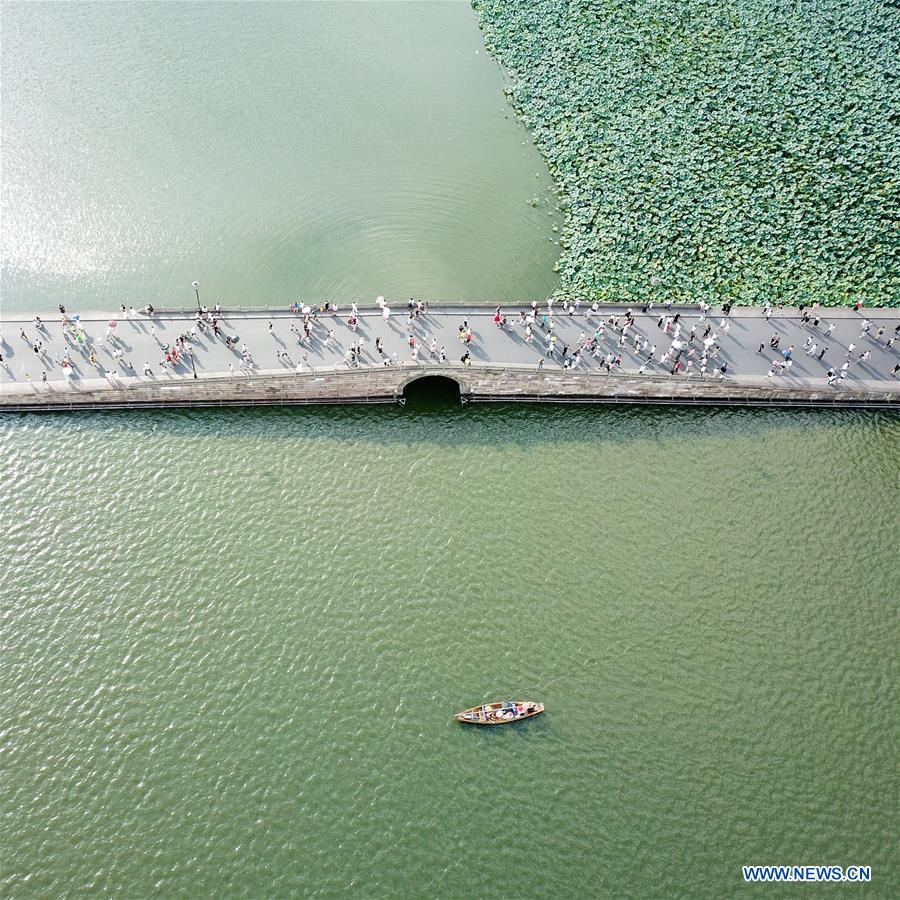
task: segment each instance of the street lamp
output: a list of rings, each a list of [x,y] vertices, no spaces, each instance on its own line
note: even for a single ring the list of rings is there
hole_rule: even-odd
[[[193,289],[194,287],[197,302],[198,310],[201,309],[199,298],[199,281],[196,280],[192,282]]]

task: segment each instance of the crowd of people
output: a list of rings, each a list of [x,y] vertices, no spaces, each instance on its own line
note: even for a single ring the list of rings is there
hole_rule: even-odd
[[[732,331],[731,304],[725,304],[713,319],[710,305],[701,303],[698,309],[674,309],[671,303],[655,311],[652,303],[620,311],[576,299],[557,302],[551,297],[545,304],[534,301],[509,315],[498,305],[490,318],[494,328],[533,349],[533,361],[540,370],[548,362],[568,371],[664,375],[699,378],[756,375],[745,362],[753,356],[763,356],[766,380],[798,374],[794,363],[805,357],[809,362],[800,367],[804,378],[822,377],[830,386],[847,378],[854,369],[862,367],[861,378],[898,377],[900,362],[883,372],[870,369],[873,350],[891,351],[900,336],[900,325],[874,324],[868,317],[825,321],[822,309],[804,306],[776,317],[770,304],[763,307],[760,314],[772,330],[769,338],[746,348]],[[34,364],[25,364],[21,375],[31,382],[33,369],[45,383],[48,371],[59,366],[66,381],[94,370],[109,379],[138,374],[126,351],[130,345],[117,334],[120,321],[135,320],[134,329],[143,329],[155,340],[160,356],[145,362],[140,373],[146,377],[173,372],[197,374],[197,349],[219,343],[235,356],[227,362],[228,373],[251,375],[271,358],[271,344],[253,348],[227,331],[220,305],[198,307],[189,326],[169,340],[158,331],[156,311],[150,303],[139,311],[121,306],[121,318],[109,320],[102,335],[91,336],[81,318],[59,307],[62,345],[50,350],[53,340],[45,323],[35,315],[31,334],[21,327],[20,338],[28,344]],[[446,325],[430,316],[427,302],[409,299],[404,329],[383,297],[378,297],[375,310],[364,314],[354,301],[347,314],[328,302],[313,307],[296,302],[289,307],[288,337],[298,350],[292,351],[281,340],[284,318],[268,318],[267,332],[276,343],[274,358],[279,366],[300,374],[317,364],[349,367],[399,365],[401,350],[388,351],[385,341],[406,350],[408,363],[447,365],[451,361],[436,332],[447,332]],[[476,332],[473,313],[461,316],[456,329],[461,365],[471,366],[475,357],[487,362],[511,362],[497,355],[496,341]],[[388,326],[388,337],[367,338],[366,317],[372,327],[379,319]],[[781,345],[799,328],[805,336],[800,344]],[[0,337],[0,365],[11,371]],[[741,350],[752,352],[737,363]]]

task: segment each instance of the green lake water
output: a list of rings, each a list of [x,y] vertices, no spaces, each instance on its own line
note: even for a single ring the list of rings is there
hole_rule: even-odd
[[[866,895],[891,896],[896,882],[897,420],[881,414],[487,406],[9,416],[0,423],[3,606],[0,677],[3,837],[0,892],[21,896],[119,892],[129,896],[399,895],[408,896],[747,896],[738,867],[757,862],[869,864],[875,873]],[[515,726],[481,731],[451,722],[454,711],[505,695],[545,701],[546,715]]]
[[[465,3],[2,3],[3,161],[2,299],[5,310],[55,308],[59,301],[74,309],[193,304],[192,280],[199,279],[203,298],[232,306],[288,305],[294,298],[373,301],[376,296],[473,300],[547,296],[556,284],[555,196],[546,166],[503,97],[504,74],[485,50],[473,11]]]
[[[897,879],[898,418],[889,414],[813,411],[415,405],[383,407],[3,416],[0,442],[0,896],[45,896],[750,897],[773,892],[741,882],[742,863],[872,865],[872,884],[829,888],[827,896],[894,896]],[[486,56],[467,4],[37,5],[3,3],[3,308],[104,306],[145,291],[175,303],[195,276],[216,297],[260,303],[307,293],[468,296],[539,295],[553,287],[552,217],[524,202],[549,184],[530,142],[502,105],[500,72]],[[450,719],[461,708],[508,695],[545,701],[546,714],[496,730],[465,728]],[[782,896],[824,896],[822,885],[780,889]]]

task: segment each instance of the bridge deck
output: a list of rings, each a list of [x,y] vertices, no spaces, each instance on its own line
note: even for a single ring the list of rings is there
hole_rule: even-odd
[[[720,310],[714,310],[697,329],[689,376],[671,376],[672,360],[662,365],[659,358],[673,340],[659,325],[659,316],[680,314],[682,341],[701,317],[697,308],[638,310],[624,346],[617,346],[621,334],[608,325],[608,318],[625,314],[623,307],[604,307],[595,315],[584,305],[571,317],[557,307],[553,313],[556,352],[548,358],[546,332],[536,324],[533,343],[526,342],[517,307],[504,306],[509,325],[503,330],[493,323],[494,307],[436,307],[413,321],[411,331],[420,350],[414,363],[408,341],[407,308],[396,307],[387,322],[376,307],[361,309],[358,330],[348,327],[349,308],[313,319],[311,339],[298,343],[303,318],[288,312],[226,311],[218,318],[222,334],[217,339],[208,328],[190,342],[193,358],[180,352],[177,364],[162,366],[164,348],[195,325],[195,310],[157,311],[153,317],[92,312],[81,315],[83,341],[64,336],[59,314],[40,314],[44,324],[37,330],[29,313],[0,318],[0,409],[64,406],[197,405],[255,402],[330,402],[391,399],[420,370],[452,374],[477,399],[544,397],[700,402],[756,400],[760,402],[814,402],[882,405],[900,402],[900,383],[890,374],[900,359],[900,340],[886,347],[900,321],[900,310],[818,310],[820,325],[802,324],[797,310],[777,310],[768,322],[759,308],[733,308],[725,330]],[[607,323],[600,344],[604,351],[622,356],[608,377],[603,361],[583,352],[576,370],[562,368],[562,347],[568,345],[570,358],[583,334],[589,339],[601,322]],[[720,349],[702,382],[697,373],[703,329],[710,323]],[[766,377],[773,360],[783,361],[781,351],[794,345],[791,374]],[[344,361],[348,347],[357,339],[363,340],[360,368],[349,370]],[[847,377],[829,388],[824,381],[828,366],[838,368],[849,359]],[[254,360],[252,377],[240,371],[243,344]],[[475,338],[466,346],[459,341],[458,328],[467,319]],[[808,336],[826,353],[822,360],[803,351]],[[445,365],[430,353],[431,338],[447,352]],[[66,380],[61,362],[67,351],[74,376]],[[776,333],[781,337],[777,351],[769,348],[769,339]],[[385,358],[375,352],[375,338],[384,342]],[[224,335],[238,335],[237,346],[228,348]],[[649,342],[646,349],[635,350],[634,336]],[[472,367],[463,367],[460,358],[468,349]],[[866,317],[872,325],[866,336],[859,333]],[[720,380],[715,369],[726,363],[726,377]],[[142,374],[147,363],[153,375]]]

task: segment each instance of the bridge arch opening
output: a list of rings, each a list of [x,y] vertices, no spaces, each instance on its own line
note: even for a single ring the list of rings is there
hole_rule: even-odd
[[[450,404],[460,404],[461,400],[460,385],[456,380],[448,376],[436,375],[427,375],[415,378],[405,385],[402,392],[403,402],[408,405],[427,406]]]

